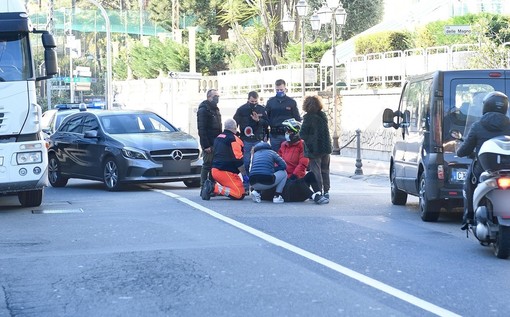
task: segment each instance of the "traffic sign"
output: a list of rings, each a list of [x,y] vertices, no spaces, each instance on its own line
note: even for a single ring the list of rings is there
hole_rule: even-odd
[[[444,34],[447,35],[465,35],[471,33],[471,25],[446,25],[444,28]]]
[[[73,82],[78,83],[82,82],[85,83],[97,82],[96,78],[86,77],[73,77]],[[71,82],[70,77],[54,77],[53,80],[56,81],[61,81],[65,83],[69,83]]]

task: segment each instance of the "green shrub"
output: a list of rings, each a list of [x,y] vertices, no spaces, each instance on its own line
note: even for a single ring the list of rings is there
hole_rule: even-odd
[[[412,47],[411,42],[411,35],[407,32],[398,32],[386,31],[359,37],[355,43],[355,48],[356,54],[361,55],[373,53],[378,53],[390,51],[406,50]]]

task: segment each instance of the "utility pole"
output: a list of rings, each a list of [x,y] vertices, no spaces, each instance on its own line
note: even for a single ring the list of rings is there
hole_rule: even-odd
[[[48,0],[48,4],[47,31],[51,34],[55,33],[54,32],[54,1],[52,0]],[[47,109],[51,109],[52,105],[52,79],[49,79],[45,81],[46,85]],[[39,5],[41,5],[41,2],[39,2]]]
[[[143,0],[139,0],[139,11],[140,29],[140,40],[142,40],[143,36],[143,8],[144,2]]]
[[[180,16],[180,7],[179,0],[172,0],[172,32],[175,32],[175,30],[178,30],[180,26],[179,24]]]

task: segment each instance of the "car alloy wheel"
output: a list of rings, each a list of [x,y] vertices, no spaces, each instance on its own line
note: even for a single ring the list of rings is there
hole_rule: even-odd
[[[68,181],[68,178],[61,175],[61,171],[60,164],[57,158],[53,153],[49,158],[48,169],[48,180],[52,187],[65,187]]]
[[[120,190],[119,175],[118,166],[113,158],[108,158],[105,162],[103,170],[103,181],[106,186],[108,190],[113,191]]]

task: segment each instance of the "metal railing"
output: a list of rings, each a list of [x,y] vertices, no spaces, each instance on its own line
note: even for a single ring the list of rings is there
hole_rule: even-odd
[[[472,58],[478,54],[479,49],[478,44],[453,44],[455,45],[412,49],[401,51],[393,51],[352,56],[346,64],[337,67],[336,74],[338,79],[337,86],[342,86],[346,89],[364,89],[376,87],[399,87],[408,76],[438,70],[465,69],[473,68]],[[232,96],[246,93],[252,90],[258,91],[261,95],[274,93],[274,80],[281,78],[286,80],[290,94],[299,95],[302,91],[302,72],[300,63],[264,66],[260,71],[254,68],[225,71],[218,72],[218,88],[222,95]],[[317,63],[307,63],[305,72],[306,92],[313,92],[331,90],[332,84],[332,68],[328,66],[322,66]],[[510,43],[504,43],[502,47],[509,51],[506,59],[500,62],[502,68],[510,67]]]

